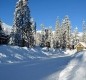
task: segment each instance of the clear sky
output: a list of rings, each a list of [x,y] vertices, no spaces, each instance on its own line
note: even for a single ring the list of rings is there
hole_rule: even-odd
[[[37,24],[37,29],[41,29],[40,24],[44,24],[46,27],[51,26],[52,26],[54,30],[55,27],[55,23],[58,15],[61,22],[65,15],[68,15],[71,21],[72,27],[73,28],[77,26],[79,29],[79,31],[82,31],[82,21],[83,19],[86,20],[86,0],[29,0],[29,5],[28,3],[31,13],[31,17],[33,17]],[[0,0],[0,18],[1,18],[3,22],[7,23],[8,25],[12,25],[13,23],[14,13],[16,2],[19,0]]]

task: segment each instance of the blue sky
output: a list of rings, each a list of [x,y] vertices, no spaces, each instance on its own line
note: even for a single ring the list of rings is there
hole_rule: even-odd
[[[59,16],[60,21],[62,21],[62,20],[66,14],[67,15],[68,15],[71,21],[72,27],[72,29],[77,26],[80,32],[81,30],[82,32],[82,21],[83,19],[86,20],[86,0],[29,0],[29,5],[28,3],[31,13],[31,17],[33,17],[37,24],[37,29],[41,29],[40,24],[44,24],[46,27],[51,26],[52,26],[54,30],[55,26],[55,24],[57,16]],[[1,0],[0,3],[0,17],[2,20],[4,22],[10,25],[14,24],[13,23],[14,13],[16,2],[19,0]]]

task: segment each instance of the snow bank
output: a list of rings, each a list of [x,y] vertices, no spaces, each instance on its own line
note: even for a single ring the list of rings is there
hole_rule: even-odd
[[[76,53],[74,54],[74,53],[72,53],[73,51],[69,51],[68,49],[66,53],[69,53],[69,52],[72,53],[73,55],[71,56],[72,58],[70,58],[69,62],[68,62],[68,64],[63,64],[63,63],[60,63],[63,64],[63,67],[64,69],[60,69],[60,68],[62,68],[62,66],[61,66],[57,68],[57,71],[51,74],[51,75],[47,76],[47,78],[45,78],[44,80],[86,80],[86,71],[85,71],[86,70],[86,50],[83,51],[82,52]],[[58,65],[60,65],[59,63]],[[67,58],[66,58],[68,60]],[[64,67],[64,66],[66,66]],[[58,70],[59,69],[59,70]]]
[[[73,60],[70,61],[70,62],[63,71],[62,70],[59,76],[59,80],[86,80],[86,70],[85,72],[86,68],[86,51],[81,51],[83,52],[76,53]]]
[[[43,48],[37,47],[33,48],[21,47],[15,46],[11,46],[7,45],[9,46],[3,45],[1,45],[0,48],[0,62],[3,63],[14,63],[24,61],[29,61],[35,59],[43,59],[52,58],[56,58],[56,57],[65,55],[63,51],[63,55],[62,53],[61,49],[59,52],[59,50],[49,49],[49,50],[48,52],[47,48]]]

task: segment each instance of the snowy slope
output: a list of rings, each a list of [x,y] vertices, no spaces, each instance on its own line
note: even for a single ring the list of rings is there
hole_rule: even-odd
[[[48,53],[47,48],[42,48],[42,49],[39,47],[33,48],[29,48],[29,49],[25,47],[11,46],[7,45],[9,46],[4,45],[0,46],[0,62],[3,63],[14,63],[18,62],[31,60],[36,59],[41,59],[54,58],[58,56],[63,56],[68,54],[63,54],[66,53],[61,51],[61,55],[58,49],[56,52],[54,49],[50,49]]]
[[[86,50],[81,52],[74,54],[76,55],[70,56],[73,58],[67,63],[69,64],[65,65],[64,69],[59,71],[60,72],[57,71],[51,75],[49,76],[45,79],[43,80],[86,80]],[[64,66],[64,65],[63,64],[63,66]]]
[[[0,80],[86,80],[86,51],[81,51],[83,52],[76,53],[73,51],[67,50],[66,52],[61,50],[58,50],[50,49],[49,53],[46,48],[41,49],[41,48],[38,47],[29,49],[25,47],[21,48],[21,47],[14,46],[10,46],[2,45],[4,46],[0,46],[0,62],[1,60],[0,67]]]
[[[61,68],[62,70],[67,63],[68,65],[69,60],[70,62],[71,57],[70,57],[66,54],[64,54],[64,51],[60,50],[58,50],[50,49],[49,53],[46,48],[41,49],[41,48],[38,47],[34,48],[29,48],[29,49],[25,47],[22,48],[17,46],[9,46],[3,45],[1,46],[0,47],[0,62],[1,60],[0,67],[0,79],[3,80],[40,80],[45,78],[51,74],[57,71],[58,69],[58,72]]]
[[[8,35],[11,33],[11,28],[13,27],[6,24],[7,23],[2,23],[2,27],[5,33]]]
[[[83,32],[79,32],[78,35],[80,37],[82,37],[83,36]]]
[[[86,51],[82,51],[82,52],[77,53],[77,55],[75,55],[74,59],[70,61],[70,62],[62,72],[60,73],[59,80],[86,80]]]

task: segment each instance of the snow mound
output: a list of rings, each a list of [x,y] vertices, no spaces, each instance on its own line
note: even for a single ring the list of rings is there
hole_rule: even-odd
[[[64,55],[64,51],[62,55],[62,51],[56,50],[56,51],[53,49],[49,49],[49,50],[48,52],[47,48],[42,48],[38,47],[34,48],[20,47],[16,46],[11,46],[7,45],[9,46],[5,45],[1,45],[0,48],[0,62],[3,63],[14,63],[24,61],[29,61],[35,59],[42,59],[53,58],[57,58],[55,57],[66,55],[65,53]]]

